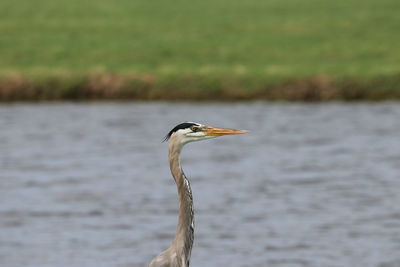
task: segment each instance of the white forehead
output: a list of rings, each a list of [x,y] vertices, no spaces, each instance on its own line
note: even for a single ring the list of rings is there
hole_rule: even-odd
[[[175,132],[176,134],[181,135],[189,133],[192,133],[191,127],[187,127],[189,128],[180,129]],[[199,126],[199,127],[203,126],[203,125],[199,123],[193,122],[188,121],[187,123],[195,124],[195,126]]]
[[[188,121],[187,123],[191,123],[196,125],[199,126],[205,126],[201,124],[200,123]]]

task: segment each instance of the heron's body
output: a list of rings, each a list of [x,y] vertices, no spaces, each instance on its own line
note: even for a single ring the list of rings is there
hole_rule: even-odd
[[[193,200],[192,193],[189,181],[184,174],[180,165],[180,153],[183,145],[189,142],[202,140],[228,134],[236,134],[245,133],[246,131],[241,130],[227,129],[204,126],[197,123],[182,123],[174,128],[167,136],[169,147],[169,163],[171,172],[177,186],[179,205],[179,212],[178,223],[175,237],[170,247],[156,257],[150,262],[149,267],[189,267],[192,247],[194,238],[194,223]]]

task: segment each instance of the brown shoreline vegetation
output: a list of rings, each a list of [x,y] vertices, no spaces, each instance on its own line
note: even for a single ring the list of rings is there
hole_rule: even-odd
[[[250,100],[315,102],[322,101],[367,101],[400,100],[400,75],[392,75],[369,78],[333,78],[326,76],[317,76],[277,80],[273,81],[267,78],[257,77],[217,76],[213,77],[198,75],[188,75],[177,77],[156,77],[150,74],[138,75],[125,75],[113,73],[98,73],[85,75],[54,75],[47,77],[31,78],[17,74],[8,75],[0,77],[0,102],[25,101],[80,100],[88,101],[97,100],[143,100],[154,101],[158,100],[173,101],[187,100],[194,101],[231,101]]]

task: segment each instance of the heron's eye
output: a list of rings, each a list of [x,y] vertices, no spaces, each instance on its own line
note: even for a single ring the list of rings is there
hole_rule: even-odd
[[[190,129],[194,132],[198,132],[200,130],[199,127],[195,126],[192,126]]]

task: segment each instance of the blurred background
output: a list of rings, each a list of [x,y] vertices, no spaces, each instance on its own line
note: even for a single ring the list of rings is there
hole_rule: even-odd
[[[191,262],[193,266],[343,266],[400,267],[400,154],[400,104],[400,34],[400,2],[395,0],[365,1],[288,0],[282,1],[182,1],[75,0],[65,1],[34,0],[20,2],[1,0],[0,9],[0,266],[146,266],[153,257],[169,246],[175,233],[178,208],[175,183],[170,175],[167,159],[167,147],[162,138],[175,126],[182,121],[194,121],[209,125],[250,130],[249,134],[190,144],[183,150],[182,165],[192,185],[196,218],[195,240]]]
[[[187,100],[243,100],[247,99],[288,100],[363,100],[400,99],[399,76],[400,62],[399,1],[393,0],[338,1],[310,0],[229,1],[225,0],[188,2],[183,0],[171,2],[162,0],[150,1],[111,0],[61,1],[36,0],[17,3],[11,0],[2,0],[0,4],[0,100],[98,99]]]

